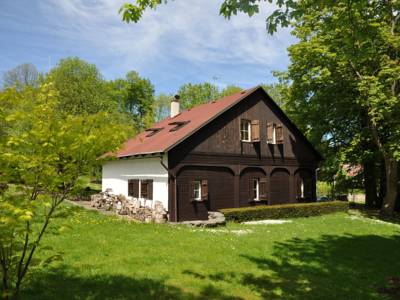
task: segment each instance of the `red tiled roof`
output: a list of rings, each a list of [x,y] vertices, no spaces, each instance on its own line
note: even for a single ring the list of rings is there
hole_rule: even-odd
[[[166,152],[205,125],[214,119],[222,113],[259,88],[258,86],[253,88],[239,92],[212,102],[200,105],[188,110],[184,111],[172,118],[169,117],[153,125],[154,130],[162,128],[162,129],[153,135],[149,134],[153,131],[144,131],[133,138],[128,140],[116,154],[119,158],[143,154],[157,153]],[[186,122],[190,121],[174,132],[170,130],[178,125],[170,124],[177,122]]]

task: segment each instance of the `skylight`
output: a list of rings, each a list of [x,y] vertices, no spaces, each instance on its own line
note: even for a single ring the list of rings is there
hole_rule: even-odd
[[[170,132],[179,130],[181,128],[187,124],[191,122],[189,121],[175,121],[177,122],[172,122],[167,125],[169,125],[176,126],[174,127],[169,130]]]

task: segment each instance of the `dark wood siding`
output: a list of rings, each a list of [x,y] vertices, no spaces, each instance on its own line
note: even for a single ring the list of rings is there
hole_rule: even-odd
[[[187,220],[206,219],[208,215],[208,210],[215,211],[224,208],[234,207],[233,174],[229,169],[217,167],[201,167],[189,166],[184,168],[177,174],[178,216],[178,221]],[[194,181],[202,181],[202,188],[203,190],[206,180],[207,182],[207,201],[192,201],[193,188],[190,183]],[[202,189],[202,191],[204,197],[204,192]]]
[[[260,89],[221,115],[187,139],[182,142],[168,152],[168,163],[171,174],[170,182],[175,184],[170,184],[170,213],[172,221],[183,220],[203,219],[207,218],[207,210],[262,204],[276,204],[296,202],[295,171],[301,168],[307,169],[314,175],[320,159],[319,156],[298,130],[266,96]],[[255,203],[249,200],[249,181],[251,177],[266,179],[267,200]],[[190,202],[191,192],[189,186],[191,181],[196,180],[207,180],[208,192],[208,201],[194,204]],[[252,142],[242,142],[240,138],[240,124],[243,119],[251,121],[253,125],[253,134],[259,134],[259,138]],[[267,124],[275,124],[280,144],[267,144]],[[313,195],[315,199],[315,177],[312,182]],[[178,209],[174,210],[176,200]]]
[[[265,173],[262,169],[258,168],[250,167],[242,171],[240,178],[240,206],[251,206],[257,204],[254,200],[251,193],[252,185],[251,183],[253,179],[259,179],[267,177]]]
[[[289,180],[290,176],[288,171],[280,168],[273,171],[270,178],[270,199],[269,204],[280,204],[284,203],[293,202],[291,198],[290,191],[290,184]]]

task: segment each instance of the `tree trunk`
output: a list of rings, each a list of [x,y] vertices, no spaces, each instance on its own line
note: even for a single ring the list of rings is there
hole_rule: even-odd
[[[364,162],[363,166],[364,172],[364,178],[365,200],[365,205],[368,207],[375,207],[378,201],[377,196],[377,188],[375,172],[375,166],[373,161],[366,161],[368,162]]]
[[[386,184],[386,192],[381,210],[381,214],[388,215],[392,215],[394,211],[397,196],[398,180],[398,168],[397,170],[398,165],[397,161],[393,158],[385,154],[384,160],[385,162]]]

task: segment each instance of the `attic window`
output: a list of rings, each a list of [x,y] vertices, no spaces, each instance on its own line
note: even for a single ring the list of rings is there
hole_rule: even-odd
[[[168,125],[176,126],[174,127],[169,130],[170,132],[179,130],[181,128],[187,124],[191,122],[189,121],[178,121],[170,123]]]
[[[153,128],[147,129],[144,131],[149,132],[146,136],[146,137],[150,137],[156,134],[164,128],[163,127],[159,128]]]

